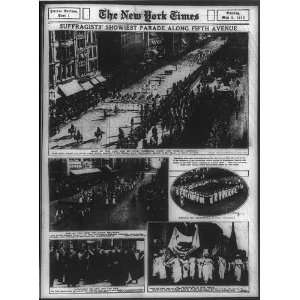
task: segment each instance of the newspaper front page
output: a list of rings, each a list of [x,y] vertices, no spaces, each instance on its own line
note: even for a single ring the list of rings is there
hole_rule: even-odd
[[[255,297],[259,297],[258,231],[258,5],[170,5],[117,4],[56,1],[41,4],[42,138],[41,259],[40,298],[89,298]]]

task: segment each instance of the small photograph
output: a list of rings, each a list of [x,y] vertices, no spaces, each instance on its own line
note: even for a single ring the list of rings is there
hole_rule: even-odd
[[[144,240],[125,239],[99,239],[95,240],[50,240],[50,292],[51,288],[82,287],[98,287],[121,286],[144,286]]]
[[[228,170],[219,168],[197,168],[189,171],[179,176],[172,185],[171,190],[171,196],[175,203],[182,209],[194,214],[201,215],[214,215],[225,214],[233,211],[240,207],[247,199],[248,195],[248,187],[244,179],[241,177]]]
[[[149,249],[148,262],[148,279],[149,285],[226,285],[239,285],[244,286],[248,285],[248,222],[215,222],[213,223],[204,222],[200,223],[149,223],[148,245]]]
[[[49,32],[49,79],[47,83],[49,91],[48,127],[49,131],[49,149],[155,149],[160,148],[175,149],[222,148],[247,149],[249,144],[248,139],[248,87],[248,33],[217,33],[129,32],[111,32],[55,30]]]
[[[106,230],[145,229],[147,221],[168,221],[168,159],[164,158],[111,158],[107,159],[91,158],[68,158],[66,159],[49,159],[49,183],[50,205],[50,230],[54,231],[61,230],[65,231],[72,230]]]

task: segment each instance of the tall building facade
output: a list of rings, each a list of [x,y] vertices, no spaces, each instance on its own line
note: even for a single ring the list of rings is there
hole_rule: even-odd
[[[49,31],[49,83],[50,99],[53,100],[62,96],[70,96],[73,92],[76,93],[82,90],[89,90],[95,85],[99,84],[99,80],[91,83],[85,83],[100,75],[99,67],[98,48],[95,32],[89,31]],[[64,89],[66,83],[69,85]],[[104,81],[103,77],[100,81]]]

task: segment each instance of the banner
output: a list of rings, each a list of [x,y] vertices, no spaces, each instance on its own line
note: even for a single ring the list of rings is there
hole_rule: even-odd
[[[174,254],[176,254],[180,256],[185,256],[197,249],[200,248],[200,244],[199,233],[198,225],[195,225],[195,231],[193,235],[189,236],[185,235],[178,230],[176,226],[174,227],[172,236],[171,237],[168,247]]]

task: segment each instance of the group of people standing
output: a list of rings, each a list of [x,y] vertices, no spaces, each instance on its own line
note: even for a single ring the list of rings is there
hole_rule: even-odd
[[[86,93],[83,95],[80,94],[76,96],[76,100],[72,97],[60,97],[55,101],[50,101],[49,108],[49,135],[51,136],[56,134],[60,132],[60,126],[66,123],[75,118],[79,117],[82,113],[87,111],[91,107],[95,107],[100,101],[106,97],[107,92],[103,85],[102,89],[94,88],[93,93]]]
[[[64,285],[69,287],[73,287],[91,284],[106,282],[111,284],[120,286],[132,283],[137,284],[140,277],[144,276],[144,252],[137,249],[131,248],[125,248],[115,247],[107,249],[101,248],[95,246],[81,247],[76,248],[72,245],[68,247],[63,246],[55,247],[51,246],[50,253],[50,287]]]
[[[210,179],[212,180],[204,180],[205,184],[202,182],[195,182],[187,185],[177,186],[174,187],[175,194],[178,199],[182,208],[187,200],[196,204],[205,205],[205,204],[212,205],[220,201],[229,199],[241,191],[245,186],[241,183],[231,184],[227,186],[220,186],[213,191],[203,192],[196,189],[202,186],[202,188],[214,181],[215,185],[219,185],[217,180]]]
[[[152,278],[153,284],[189,284],[193,283],[206,284],[212,284],[224,282],[230,282],[233,284],[246,284],[248,273],[247,258],[237,254],[234,258],[228,259],[220,255],[211,255],[209,249],[203,249],[202,255],[192,255],[182,256],[174,254],[168,249],[162,249],[158,252],[153,254],[152,267]]]

